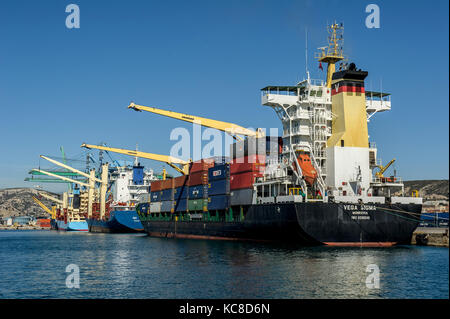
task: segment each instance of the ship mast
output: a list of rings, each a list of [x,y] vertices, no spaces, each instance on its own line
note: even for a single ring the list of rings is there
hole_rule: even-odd
[[[329,36],[328,39],[328,46],[326,47],[319,48],[320,52],[315,55],[319,62],[327,63],[327,87],[331,88],[332,75],[335,71],[335,64],[339,61],[344,59],[342,43],[343,43],[343,30],[344,28],[342,22],[340,25],[335,23],[328,27]]]

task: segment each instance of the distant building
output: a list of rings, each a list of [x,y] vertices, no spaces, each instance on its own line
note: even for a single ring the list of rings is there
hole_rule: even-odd
[[[12,224],[25,225],[29,225],[33,220],[33,218],[28,216],[16,216],[18,217],[13,217]]]

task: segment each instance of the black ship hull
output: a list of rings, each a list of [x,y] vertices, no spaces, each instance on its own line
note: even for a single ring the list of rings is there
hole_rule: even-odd
[[[151,220],[140,214],[143,227],[150,236],[174,238],[187,238],[260,241],[286,241],[303,245],[369,246],[390,246],[398,244],[410,244],[413,232],[419,224],[422,205],[418,204],[394,204],[388,205],[374,204],[314,203],[293,203],[261,204],[249,206],[244,218],[238,221],[230,221],[180,220],[174,216],[169,220]]]

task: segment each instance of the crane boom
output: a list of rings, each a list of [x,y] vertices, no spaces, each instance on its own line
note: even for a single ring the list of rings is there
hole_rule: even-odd
[[[34,196],[32,196],[33,200],[45,211],[51,215],[53,215],[52,211],[46,206],[38,199]]]
[[[391,160],[387,165],[383,166],[378,166],[380,169],[380,171],[375,174],[379,177],[383,177],[383,173],[394,163],[396,159],[395,158]]]
[[[90,175],[85,173],[81,171],[71,167],[67,165],[54,160],[47,157],[43,155],[40,155],[40,157],[49,161],[57,165],[67,169],[70,171],[78,173],[78,174],[87,178],[90,179],[92,178]],[[63,179],[61,177],[54,174],[53,175],[47,174],[50,172],[46,172],[42,170],[40,170],[32,169],[35,171],[41,172],[47,175],[54,176]],[[93,178],[96,181],[100,183],[102,183],[102,180],[97,178]],[[84,185],[86,184],[79,183],[77,184]]]
[[[38,196],[39,195],[52,201],[61,205],[63,204],[63,201],[56,198],[52,196],[48,195],[44,193],[38,192]]]
[[[228,133],[236,139],[243,140],[238,135],[257,137],[257,138],[264,137],[264,133],[261,131],[254,131],[235,124],[211,119],[176,112],[164,110],[156,108],[139,105],[132,103],[127,107],[139,111],[145,111],[180,120],[216,129]]]
[[[186,175],[188,174],[189,166],[190,162],[175,157],[164,155],[149,153],[138,151],[124,149],[107,147],[103,146],[87,144],[83,143],[81,147],[97,149],[136,157],[144,158],[157,161],[164,162],[166,163],[182,174]]]
[[[58,178],[69,182],[81,185],[87,187],[89,187],[89,184],[88,184],[75,180],[62,176],[54,174],[53,173],[42,170],[37,169],[33,169],[33,171],[35,171],[43,173],[43,174]]]

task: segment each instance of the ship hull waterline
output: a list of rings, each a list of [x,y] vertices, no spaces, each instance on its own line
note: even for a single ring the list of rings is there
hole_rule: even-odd
[[[419,224],[422,205],[416,204],[394,204],[390,205],[370,204],[365,205],[336,203],[280,203],[278,204],[265,204],[251,205],[243,221],[226,222],[210,221],[177,221],[149,220],[144,216],[140,216],[142,224],[147,234],[154,237],[204,239],[219,240],[240,240],[278,242],[283,241],[303,245],[315,245],[373,247],[386,247],[403,244],[410,245],[412,234]]]
[[[112,211],[109,219],[105,221],[101,220],[87,218],[87,222],[89,227],[89,232],[100,233],[135,233],[144,232],[144,229],[140,220],[135,210],[128,210],[126,211]]]

